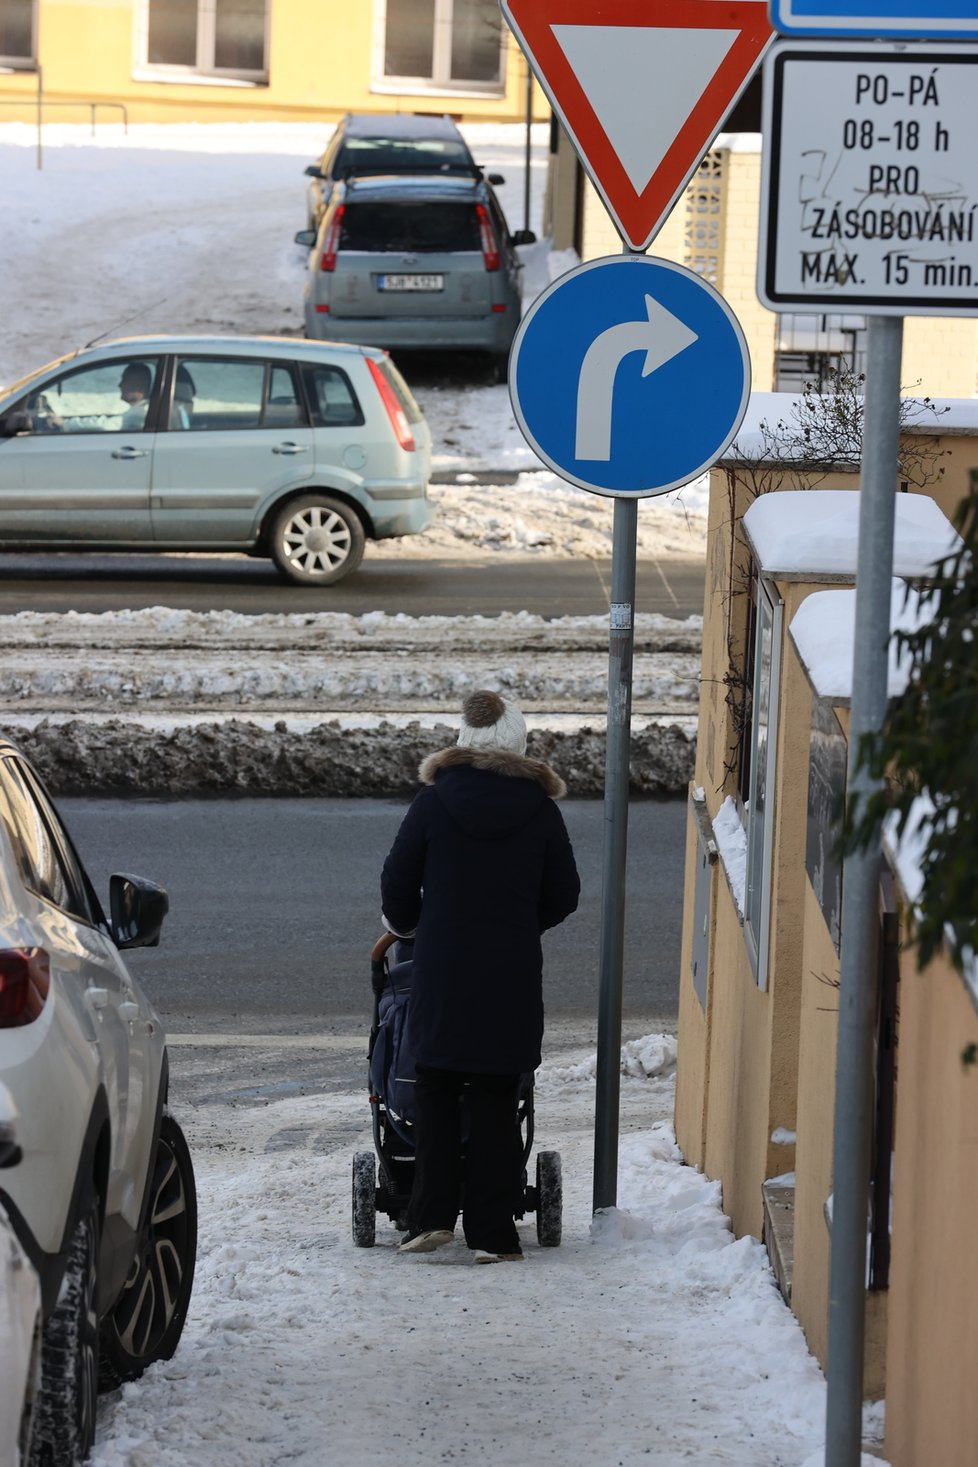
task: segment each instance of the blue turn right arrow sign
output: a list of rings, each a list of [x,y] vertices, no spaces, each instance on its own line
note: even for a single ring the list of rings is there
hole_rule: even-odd
[[[521,431],[540,458],[564,478],[584,488],[612,496],[650,496],[687,484],[718,460],[740,427],[749,399],[751,363],[740,323],[715,289],[683,266],[641,255],[621,255],[589,262],[557,280],[531,307],[517,332],[510,363],[510,394]]]

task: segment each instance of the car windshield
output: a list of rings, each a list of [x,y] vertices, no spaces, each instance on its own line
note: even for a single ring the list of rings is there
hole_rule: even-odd
[[[475,208],[470,204],[430,202],[422,203],[376,203],[360,202],[347,205],[342,215],[340,249],[350,251],[431,253],[480,251],[481,237]]]
[[[78,354],[76,352],[72,352],[44,365],[7,385],[0,388],[0,396],[11,396],[18,393],[36,379],[60,364],[70,360]]]
[[[440,139],[419,139],[415,141],[387,138],[349,138],[344,145],[337,160],[335,171],[339,177],[362,172],[378,173],[397,172],[433,172],[470,174],[474,171],[470,157],[464,145],[456,141]]]

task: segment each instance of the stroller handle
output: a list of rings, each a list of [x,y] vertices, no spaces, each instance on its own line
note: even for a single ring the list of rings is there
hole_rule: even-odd
[[[376,962],[381,961],[392,946],[399,940],[397,936],[390,932],[384,932],[377,940],[372,947],[370,956],[372,962]]]

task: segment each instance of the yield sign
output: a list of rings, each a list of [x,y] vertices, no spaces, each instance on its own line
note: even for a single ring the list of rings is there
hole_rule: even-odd
[[[626,243],[635,250],[644,250],[656,234],[754,72],[772,33],[766,0],[501,0],[503,13]]]

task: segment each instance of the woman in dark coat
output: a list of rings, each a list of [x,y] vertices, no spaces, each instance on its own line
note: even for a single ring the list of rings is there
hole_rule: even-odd
[[[463,1229],[467,1243],[479,1262],[522,1258],[513,1214],[522,1172],[522,1148],[517,1117],[520,1077],[539,1066],[544,1021],[541,934],[577,909],[579,880],[568,835],[555,801],[566,792],[563,782],[546,763],[525,757],[526,725],[516,705],[493,692],[480,691],[465,698],[458,744],[426,758],[419,771],[423,786],[407,813],[382,871],[382,902],[385,924],[396,934],[414,939],[413,977],[408,1019],[409,1045],[417,1063],[415,1180],[408,1217],[409,1232],[400,1251],[427,1252],[452,1240],[464,1181]],[[463,1178],[459,1113],[464,1085],[469,1129]]]

